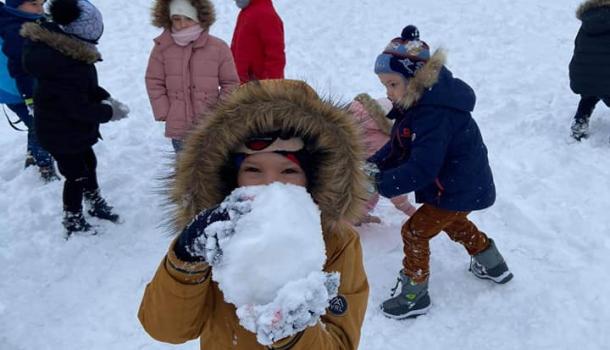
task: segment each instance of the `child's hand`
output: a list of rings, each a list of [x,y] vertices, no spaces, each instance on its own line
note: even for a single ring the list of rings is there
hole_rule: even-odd
[[[291,282],[279,291],[277,296],[271,303],[264,305],[251,305],[238,308],[237,313],[241,324],[247,329],[256,333],[258,342],[263,345],[269,345],[287,337],[295,335],[309,327],[317,324],[321,316],[325,314],[330,300],[337,295],[340,278],[338,273],[313,272],[306,278]]]
[[[377,193],[377,185],[376,181],[377,176],[380,172],[379,168],[378,167],[375,163],[369,162],[365,162],[362,168],[362,169],[368,178],[369,180],[367,191],[371,194]]]
[[[177,241],[174,249],[178,258],[187,262],[202,261],[207,263],[212,266],[216,265],[221,262],[222,254],[221,243],[225,240],[230,239],[234,234],[235,227],[238,220],[244,215],[251,211],[251,198],[243,198],[230,195],[218,206],[214,208],[202,211],[195,218],[184,230]]]

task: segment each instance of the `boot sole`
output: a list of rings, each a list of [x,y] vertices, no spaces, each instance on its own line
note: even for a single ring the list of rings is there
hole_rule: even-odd
[[[488,275],[479,275],[474,272],[474,271],[470,270],[474,276],[480,279],[485,279],[490,280],[496,283],[497,284],[504,284],[508,282],[513,278],[513,274],[509,271],[507,271],[501,275],[497,277],[495,277]]]
[[[431,306],[429,306],[422,309],[414,310],[404,315],[400,315],[400,316],[389,314],[382,310],[383,315],[387,317],[388,318],[396,320],[401,320],[411,318],[415,318],[422,315],[426,314],[429,310]]]
[[[427,313],[431,307],[431,304],[429,296],[430,295],[426,295],[427,300],[427,304],[428,305],[423,308],[418,309],[410,311],[405,314],[401,315],[397,315],[389,314],[385,312],[382,306],[380,306],[383,315],[391,319],[397,320],[401,320],[411,318],[415,318],[419,316],[423,315]],[[426,301],[426,299],[422,299],[422,301]]]

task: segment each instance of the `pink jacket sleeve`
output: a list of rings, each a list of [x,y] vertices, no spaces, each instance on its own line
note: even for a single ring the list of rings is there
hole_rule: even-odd
[[[159,45],[155,44],[150,56],[145,77],[147,91],[152,108],[155,120],[160,121],[166,121],[170,106],[165,81],[164,64],[162,54],[159,49]]]
[[[221,100],[229,96],[234,90],[238,88],[240,84],[240,80],[237,71],[232,52],[229,47],[225,47],[222,51],[221,57],[221,61],[219,69],[219,73],[220,95]]]

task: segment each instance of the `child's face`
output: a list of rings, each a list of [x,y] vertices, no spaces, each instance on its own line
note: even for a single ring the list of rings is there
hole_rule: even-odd
[[[395,104],[402,100],[406,96],[407,88],[407,81],[402,75],[395,73],[383,73],[378,75],[379,79],[386,89],[387,96],[393,104]]]
[[[180,15],[173,15],[172,17],[171,15],[171,20],[173,29],[178,30],[178,31],[184,29],[197,25],[198,25],[198,23],[188,17]]]
[[[47,0],[36,0],[32,1],[27,1],[22,4],[18,6],[18,10],[28,13],[42,15],[44,12],[44,4]]]
[[[305,173],[301,167],[294,162],[279,154],[271,152],[252,154],[244,159],[240,167],[238,174],[237,182],[239,187],[245,186],[266,185],[274,182],[278,182],[296,185],[306,187],[307,183],[307,179]]]

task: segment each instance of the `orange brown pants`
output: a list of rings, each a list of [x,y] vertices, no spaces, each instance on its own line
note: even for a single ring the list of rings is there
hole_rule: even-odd
[[[429,273],[430,248],[429,240],[444,230],[452,240],[463,245],[471,256],[484,251],[489,245],[489,238],[482,232],[467,218],[468,212],[451,211],[438,208],[428,204],[423,204],[403,226],[401,231],[404,247],[404,258],[403,263],[404,273],[416,283],[421,283],[427,280]]]

